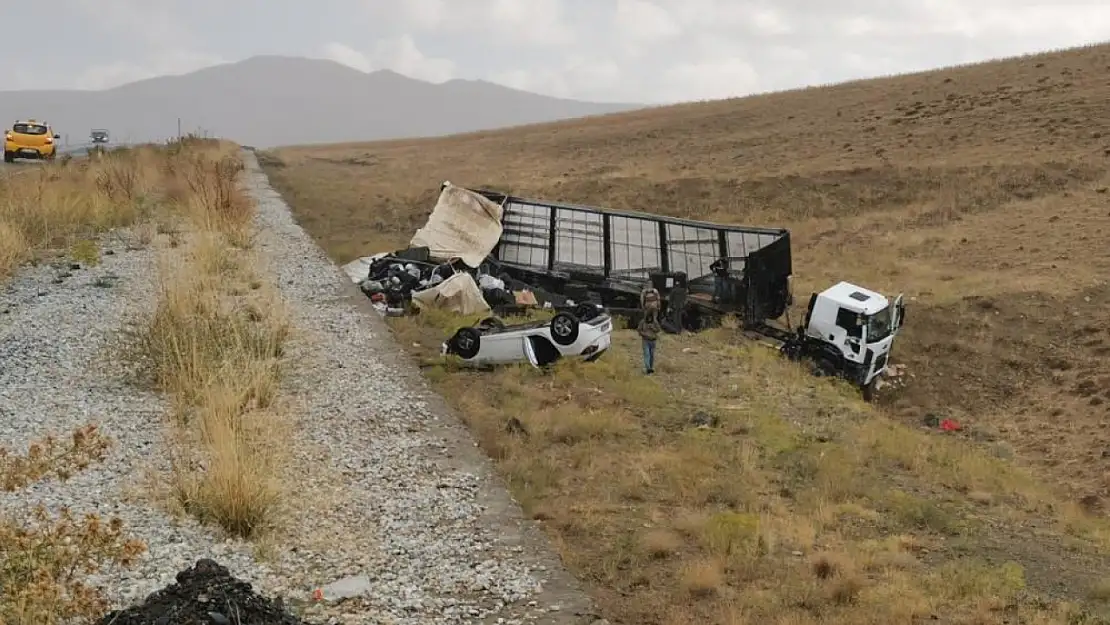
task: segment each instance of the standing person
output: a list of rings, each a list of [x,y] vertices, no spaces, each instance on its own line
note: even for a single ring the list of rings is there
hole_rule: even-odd
[[[642,339],[642,343],[645,373],[649,375],[654,374],[654,366],[657,340],[662,332],[662,328],[657,313],[653,310],[645,310],[637,329]]]
[[[709,268],[714,275],[714,280],[713,303],[721,303],[725,301],[728,288],[727,282],[729,275],[728,259],[722,256],[712,263]]]

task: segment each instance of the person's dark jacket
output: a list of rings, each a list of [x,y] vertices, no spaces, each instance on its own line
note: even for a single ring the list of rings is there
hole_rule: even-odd
[[[644,340],[656,341],[663,330],[657,316],[649,314],[644,316],[637,327],[637,331]]]
[[[719,258],[711,264],[709,268],[716,276],[723,277],[728,277],[728,266],[727,259],[723,258]]]

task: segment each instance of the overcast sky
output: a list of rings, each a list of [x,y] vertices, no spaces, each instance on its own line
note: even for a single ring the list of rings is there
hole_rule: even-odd
[[[1110,0],[777,0],[253,0],[3,0],[0,16],[7,50],[0,63],[5,89],[58,88],[104,88],[155,75],[177,73],[260,54],[281,54],[333,59],[363,70],[388,68],[413,77],[437,82],[453,78],[484,79],[545,94],[591,100],[652,103],[723,97],[921,69],[1035,51],[1110,40]]]

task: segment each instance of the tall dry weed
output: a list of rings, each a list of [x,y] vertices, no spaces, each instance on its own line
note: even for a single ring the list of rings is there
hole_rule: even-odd
[[[129,566],[146,548],[141,542],[128,538],[118,517],[107,520],[92,514],[77,516],[65,508],[53,514],[41,505],[24,514],[0,516],[0,623],[12,625],[53,625],[57,623],[96,621],[109,605],[100,590],[85,583],[85,576],[96,573],[106,566]],[[74,430],[68,440],[46,437],[32,444],[25,454],[19,455],[0,449],[0,483],[4,490],[13,491],[50,477],[63,480],[103,459],[110,441],[92,425]]]

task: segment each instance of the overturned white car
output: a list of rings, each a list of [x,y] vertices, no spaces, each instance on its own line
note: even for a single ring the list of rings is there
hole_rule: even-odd
[[[442,346],[442,355],[456,355],[466,362],[478,365],[494,365],[527,362],[536,367],[549,365],[563,357],[578,357],[588,361],[596,360],[610,347],[613,325],[611,316],[599,307],[585,304],[576,308],[574,312],[558,312],[550,320],[505,326],[497,317],[486,318],[474,326],[459,328]]]

